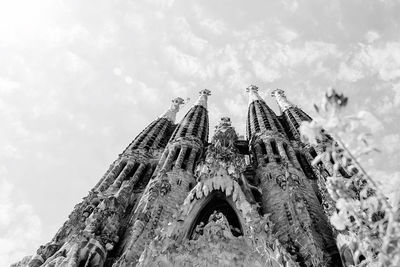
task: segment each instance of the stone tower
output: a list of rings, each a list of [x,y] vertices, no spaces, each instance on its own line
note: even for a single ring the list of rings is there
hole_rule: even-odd
[[[68,220],[49,243],[40,247],[29,263],[29,267],[50,266],[277,266],[342,266],[332,231],[326,216],[329,211],[329,199],[324,191],[324,185],[319,182],[323,177],[323,172],[332,172],[330,162],[323,162],[320,167],[312,167],[310,161],[324,150],[323,144],[312,146],[302,143],[298,129],[302,121],[312,120],[307,114],[287,100],[283,91],[279,89],[272,92],[283,114],[277,116],[260,96],[256,86],[251,86],[247,88],[249,99],[245,140],[240,140],[228,117],[221,118],[209,143],[208,139],[209,129],[207,105],[209,90],[201,90],[199,98],[189,110],[180,123],[175,125],[175,118],[183,99],[179,98],[174,99],[170,108],[141,132],[124,151],[80,204],[76,205]]]

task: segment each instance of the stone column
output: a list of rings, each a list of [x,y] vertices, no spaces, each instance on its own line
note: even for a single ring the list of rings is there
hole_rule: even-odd
[[[159,133],[155,140],[154,139],[153,146],[151,147],[157,148],[159,147],[161,139],[163,138],[166,133],[166,129],[167,130],[170,123],[167,121],[166,121]]]
[[[249,109],[250,117],[249,126],[250,124],[251,135],[255,135],[254,134],[256,131],[255,123],[254,123],[257,118],[256,117],[256,113],[255,115],[249,107]],[[250,139],[251,137],[252,136],[247,137]]]
[[[274,121],[272,117],[270,116],[274,116],[276,115],[271,113],[272,111],[267,108],[266,103],[264,107],[264,104],[262,107],[266,115],[266,116],[271,128],[271,130],[275,131],[279,131],[277,130],[277,126]]]
[[[143,177],[143,171],[145,170],[146,166],[146,164],[140,164],[140,165],[136,171],[135,173],[130,180],[134,186],[138,181],[139,181],[139,179]]]
[[[172,162],[175,156],[175,153],[177,153],[178,146],[173,146],[175,147],[169,148],[170,150],[170,152],[164,164],[162,169],[169,170],[172,166]]]
[[[275,156],[272,149],[270,142],[267,138],[266,140],[263,140],[266,148],[268,157],[270,162],[276,162]]]
[[[99,186],[97,190],[101,192],[105,190],[111,185],[115,178],[119,175],[122,170],[126,165],[126,160],[121,160],[118,164],[117,163],[109,174]]]
[[[115,180],[111,187],[115,189],[120,187],[122,182],[125,180],[132,170],[135,164],[135,162],[129,162],[124,168],[117,178]]]
[[[286,152],[283,146],[283,145],[282,141],[277,141],[277,145],[280,157],[281,157],[282,161],[286,162],[290,165],[293,165],[291,161],[287,155],[286,156]]]
[[[190,122],[187,122],[188,126],[187,133],[188,133],[192,134],[193,130],[194,129],[197,116],[199,116],[200,111],[201,113],[201,108],[196,108],[195,111],[194,116],[192,117]]]
[[[177,158],[176,162],[174,166],[174,168],[181,168],[183,161],[184,158],[187,150],[187,147],[182,146],[179,154]]]
[[[203,131],[206,131],[207,130],[204,125],[205,125],[206,121],[206,114],[204,111],[202,114],[201,121],[199,126],[199,130],[197,134],[197,136],[200,140],[201,139]]]

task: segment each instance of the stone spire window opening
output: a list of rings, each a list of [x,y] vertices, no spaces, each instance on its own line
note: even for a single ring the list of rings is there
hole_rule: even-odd
[[[157,149],[161,148],[165,146],[167,141],[164,135],[159,141],[156,147],[156,149]]]
[[[115,168],[111,171],[111,175],[115,177],[114,178],[118,177],[124,169],[128,163],[126,160],[121,161],[117,166],[116,164]]]
[[[274,116],[273,119],[278,131],[279,132],[285,134],[285,132],[282,126],[277,118],[277,117]]]
[[[153,166],[150,164],[146,164],[144,169],[142,173],[144,174],[142,178],[138,180],[135,186],[135,189],[138,188],[144,189],[147,184],[149,180],[149,179],[154,171],[155,170],[155,166]],[[133,173],[132,177],[134,175]]]
[[[133,144],[132,149],[135,149],[139,147],[144,139],[148,136],[148,134],[157,124],[159,120],[155,120],[157,121],[154,121],[140,133],[138,137],[134,140]]]
[[[125,179],[123,180],[128,180],[134,176],[136,172],[140,165],[140,163],[136,162],[135,162],[132,168],[129,172]]]
[[[295,152],[297,160],[298,161],[303,172],[307,178],[313,180],[317,180],[317,178],[311,166],[304,155],[298,151]]]
[[[202,115],[201,112],[198,112],[196,119],[194,123],[193,129],[191,135],[192,133],[192,135],[197,137],[198,132]]]
[[[208,116],[205,116],[205,122],[202,133],[201,134],[201,140],[203,140],[207,141],[208,139],[208,129],[209,121]]]
[[[162,130],[163,129],[164,129],[167,124],[166,122],[162,122],[155,127],[156,128],[153,132],[149,139],[147,141],[145,145],[144,143],[144,148],[147,149],[151,148],[158,135],[159,135]]]
[[[266,163],[264,164],[268,164],[269,162],[268,154],[267,151],[265,143],[262,141],[260,141],[261,152],[262,152],[264,162]]]
[[[292,113],[291,110],[288,110],[287,113],[295,129],[297,130],[299,127],[300,126],[297,120]]]
[[[290,152],[287,144],[285,143],[283,143],[283,147],[286,155],[289,161],[289,163],[292,163],[292,165],[294,161],[293,160],[292,156]]]
[[[254,115],[253,124],[254,122],[254,129],[255,127],[254,131],[256,132],[259,132],[260,130],[260,128],[256,112],[256,108],[254,103],[252,106],[252,111]]]
[[[171,166],[169,170],[171,170],[174,166],[178,157],[180,153],[181,147],[179,146],[174,152],[174,154],[172,159]]]
[[[265,110],[261,109],[260,112],[262,119],[265,125],[266,129],[271,129],[271,126],[267,116],[265,112]]]
[[[187,127],[188,124],[191,120],[195,113],[195,109],[193,107],[185,116],[180,125],[185,125]],[[171,137],[170,140],[174,140],[179,131],[181,131],[181,127],[177,127]],[[180,136],[182,136],[181,134]]]
[[[263,209],[262,206],[262,195],[257,189],[253,188],[251,190],[252,196],[253,194],[254,200],[258,203],[257,207],[257,211],[260,215],[264,215]]]
[[[295,139],[292,131],[291,130],[289,125],[286,119],[285,118],[284,114],[283,116],[279,117],[278,116],[278,121],[279,120],[281,125],[283,128],[283,130],[286,134],[290,140],[294,140]]]
[[[274,155],[275,159],[277,163],[281,163],[281,159],[277,145],[275,140],[271,140],[270,144]]]
[[[180,137],[182,137],[186,135],[188,128],[186,124],[180,132]]]
[[[188,164],[189,157],[191,153],[192,149],[191,147],[188,147],[185,152],[185,154],[183,158],[182,164],[181,165],[181,169],[185,169],[185,171]]]
[[[296,107],[297,108],[294,108],[295,113],[297,114],[302,121],[310,121],[312,120],[310,116],[300,109]]]

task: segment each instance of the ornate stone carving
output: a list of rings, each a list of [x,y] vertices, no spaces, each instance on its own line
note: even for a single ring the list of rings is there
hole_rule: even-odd
[[[199,98],[196,102],[195,105],[200,105],[207,109],[207,100],[208,96],[212,95],[211,94],[211,91],[207,89],[204,89],[199,92],[200,97]]]
[[[185,104],[185,100],[179,97],[173,99],[171,105],[167,111],[163,113],[160,117],[163,118],[165,118],[169,120],[174,123],[175,123],[176,115],[179,110],[181,105]]]

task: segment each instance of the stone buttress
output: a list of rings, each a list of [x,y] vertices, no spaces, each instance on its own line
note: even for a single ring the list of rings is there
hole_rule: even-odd
[[[29,263],[29,267],[46,266],[102,266],[106,264],[125,232],[131,213],[155,169],[162,152],[175,127],[174,123],[176,114],[184,100],[176,97],[166,112],[144,129],[122,153],[96,185],[83,200],[80,204],[76,205],[68,219],[50,242],[38,249],[36,254]]]
[[[328,266],[342,266],[330,226],[324,213],[322,205],[315,192],[315,187],[310,180],[315,179],[308,160],[299,154],[299,150],[296,143],[291,142],[284,128],[275,114],[260,97],[256,86],[250,86],[247,90],[249,94],[249,103],[247,125],[247,134],[253,163],[256,169],[256,179],[259,180],[262,193],[262,208],[265,213],[271,214],[270,218],[274,226],[274,231],[289,253],[297,257],[297,261],[302,266],[316,266],[326,261]],[[294,131],[292,136],[296,136]]]
[[[193,107],[189,110],[175,130],[170,139],[162,155],[155,172],[136,208],[127,237],[119,258],[113,266],[132,266],[136,265],[142,253],[145,248],[157,234],[157,229],[159,229],[171,220],[172,216],[183,202],[188,193],[195,185],[194,168],[202,155],[208,139],[208,124],[207,99],[210,94],[209,90],[205,89],[200,92],[200,97]]]

